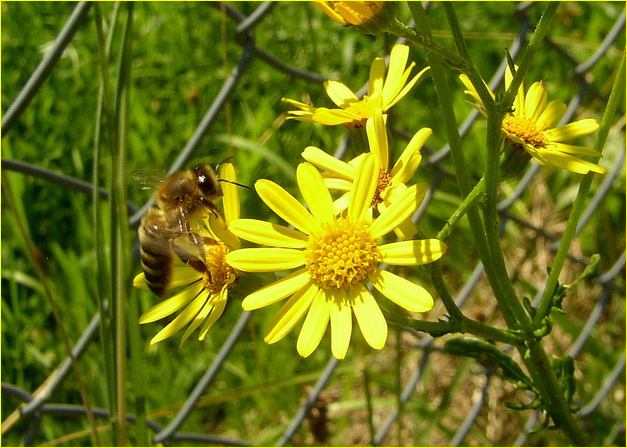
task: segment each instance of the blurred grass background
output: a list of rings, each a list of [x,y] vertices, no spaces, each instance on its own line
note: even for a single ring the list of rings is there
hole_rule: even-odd
[[[184,146],[240,56],[242,48],[232,40],[235,25],[216,8],[200,2],[138,2],[134,14],[129,151],[125,166],[128,199],[140,207],[151,196],[135,175],[162,176]],[[197,409],[180,429],[186,432],[209,433],[262,445],[275,444],[324,367],[330,353],[328,337],[311,357],[302,360],[295,351],[296,331],[271,348],[263,343],[264,330],[278,308],[256,311],[246,332]],[[193,159],[216,164],[233,155],[242,184],[252,185],[257,178],[271,178],[297,195],[294,174],[285,172],[275,158],[295,168],[306,145],[316,145],[332,153],[346,136],[345,128],[286,121],[283,97],[301,100],[307,95],[315,106],[332,105],[321,86],[292,78],[255,59]],[[19,160],[90,182],[100,69],[94,18],[91,13],[16,126],[2,139],[2,157]],[[71,341],[76,341],[97,310],[91,197],[68,191],[35,178],[5,171],[6,180],[58,306]],[[67,355],[16,222],[2,195],[2,381],[33,392]],[[293,440],[295,444],[367,445],[369,417],[380,424],[395,405],[400,381],[414,370],[422,352],[412,349],[417,336],[391,331],[387,348],[379,353],[361,346],[358,335],[325,394],[330,436],[322,441],[304,425]],[[371,59],[386,54],[394,41],[388,36],[365,36],[334,23],[308,3],[281,2],[255,31],[256,44],[287,64],[342,81],[356,91],[367,81]],[[470,408],[476,364],[437,353],[415,393],[403,410],[402,424],[384,441],[388,444],[414,446],[446,444]],[[147,343],[164,323],[142,326],[148,417],[165,424],[183,402],[212,360],[242,310],[234,300],[203,343],[191,339],[179,349],[180,334],[151,348]],[[5,112],[75,7],[74,2],[2,2],[2,108]],[[460,2],[455,5],[474,60],[484,78],[490,78],[520,27],[509,2]],[[624,348],[624,302],[618,291],[577,363],[578,397],[583,404],[590,400]],[[582,61],[594,53],[624,5],[618,2],[564,2],[550,37]],[[563,230],[580,178],[570,173],[547,168],[510,211],[554,234]],[[625,168],[573,248],[573,254],[586,257],[599,252],[604,270],[625,250]],[[550,244],[534,232],[509,225],[503,243],[521,293],[531,298],[544,283],[551,260]],[[526,399],[511,384],[494,380],[489,406],[467,438],[469,445],[509,445],[520,432],[529,413],[507,410],[502,402]],[[412,134],[425,125],[434,130],[425,153],[446,143],[432,82],[427,75],[394,110],[394,127]],[[563,355],[582,327],[600,293],[592,283],[580,285],[564,304],[567,312],[549,338],[554,354]],[[549,46],[533,63],[526,86],[542,78],[552,98],[567,101],[579,91],[577,83],[566,76],[573,68]],[[624,444],[624,384],[623,380],[589,420],[589,432],[597,444]],[[477,259],[469,248],[473,239],[464,220],[448,243],[451,249],[443,264],[451,290],[456,291],[469,277]],[[84,419],[46,417],[38,442],[74,446],[93,444]],[[94,407],[107,408],[107,387],[100,341],[94,341],[78,363]],[[435,235],[460,200],[454,178],[444,178],[419,226],[424,235]],[[608,95],[625,41],[624,33],[587,75],[600,92]],[[500,322],[487,282],[470,297],[465,313],[489,323]],[[484,122],[479,120],[464,141],[473,177],[481,176]],[[609,169],[624,149],[624,116],[613,129],[600,164]],[[452,46],[444,13],[436,2],[428,13],[431,25],[439,42]],[[471,110],[455,72],[449,70],[458,122]],[[243,216],[265,218],[268,213],[253,193],[242,189]],[[73,375],[53,395],[52,402],[81,404]],[[576,116],[600,119],[605,104],[588,94]],[[528,439],[534,445],[563,445],[559,432],[544,432]],[[19,422],[1,439],[4,445],[19,445],[27,424]],[[158,300],[146,292],[131,291],[129,298],[146,310]],[[363,368],[367,363],[374,413],[368,416],[364,391]],[[431,182],[434,168],[424,164],[414,180]],[[568,283],[584,269],[572,262],[561,281]],[[259,2],[232,3],[246,16],[255,10]],[[105,155],[100,168],[105,189],[112,163]],[[14,399],[2,399],[3,419],[19,405]],[[426,65],[423,50],[411,49],[418,70]],[[129,378],[129,412],[133,412],[134,386]],[[445,311],[438,305],[426,318],[436,320]],[[530,9],[533,24],[540,18],[541,6]],[[104,206],[102,224],[105,236],[110,222]],[[394,150],[399,155],[406,142],[395,138]],[[429,288],[427,274],[411,273]],[[103,16],[108,18],[113,5],[102,3]],[[407,22],[410,16],[403,5],[398,17]],[[506,195],[516,186],[513,182],[501,187]],[[112,441],[107,430],[101,432],[105,445]],[[579,142],[592,146],[594,136]],[[128,279],[140,270],[136,264]]]

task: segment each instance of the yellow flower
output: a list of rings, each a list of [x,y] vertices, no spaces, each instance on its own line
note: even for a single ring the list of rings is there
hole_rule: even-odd
[[[367,119],[373,116],[377,109],[381,109],[384,114],[393,106],[405,96],[418,80],[430,67],[426,67],[408,82],[407,81],[415,64],[414,61],[406,68],[409,51],[409,47],[405,45],[395,45],[391,52],[389,66],[386,76],[386,66],[383,58],[375,58],[371,65],[368,92],[361,100],[342,82],[327,80],[324,84],[327,94],[340,109],[317,108],[298,101],[285,98],[281,99],[295,106],[300,110],[289,111],[289,118],[301,121],[314,122],[329,125],[343,124],[349,127],[361,127],[365,126]]]
[[[297,170],[297,180],[308,209],[278,185],[262,178],[255,185],[255,189],[266,204],[294,228],[251,219],[234,220],[228,228],[239,237],[253,242],[275,247],[242,249],[230,252],[226,261],[239,270],[253,272],[269,272],[300,268],[289,275],[248,295],[243,302],[244,309],[251,310],[264,307],[290,296],[271,323],[264,340],[270,344],[277,342],[289,333],[301,319],[305,318],[297,343],[298,354],[306,358],[317,348],[330,321],[332,354],[339,359],[345,358],[351,337],[353,312],[366,342],[375,349],[382,349],[387,339],[387,323],[376,301],[366,286],[368,281],[386,297],[403,308],[415,312],[424,312],[433,308],[433,298],[427,290],[412,282],[380,268],[380,264],[411,266],[433,262],[443,255],[447,245],[436,239],[411,240],[380,245],[376,241],[396,227],[417,208],[415,185],[375,219],[371,218],[370,207],[378,182],[379,163],[377,154],[365,154],[356,176],[347,212],[339,215],[334,212],[332,198],[318,170],[309,163],[301,163]]]
[[[568,143],[579,137],[587,135],[597,130],[599,126],[595,119],[585,119],[573,122],[563,126],[552,128],[564,114],[567,108],[565,104],[559,100],[550,101],[547,105],[547,92],[541,82],[535,82],[526,93],[522,84],[519,89],[513,104],[513,113],[507,113],[503,120],[502,131],[506,142],[516,148],[521,148],[527,151],[541,166],[552,165],[576,173],[585,174],[589,172],[604,173],[605,169],[595,164],[579,158],[575,156],[602,156],[599,152],[592,148],[572,145]],[[459,76],[466,88],[465,92],[473,97],[478,102],[472,106],[485,115],[483,104],[467,76],[463,74]],[[506,89],[511,84],[512,74],[509,67],[506,72],[505,81]]]
[[[151,308],[140,317],[140,324],[151,323],[171,315],[186,307],[175,318],[152,338],[151,345],[170,337],[189,324],[181,340],[181,345],[202,324],[198,339],[202,341],[210,328],[222,314],[226,305],[229,291],[240,274],[225,262],[228,251],[240,248],[239,239],[227,229],[228,224],[239,217],[239,199],[236,184],[226,182],[222,185],[224,218],[214,213],[209,213],[202,220],[202,225],[195,228],[203,242],[199,245],[192,244],[184,249],[194,254],[194,258],[186,264],[182,264],[173,268],[171,288],[188,285],[185,289]],[[224,163],[220,170],[220,179],[236,182],[235,172],[232,164]],[[135,276],[134,286],[141,289],[148,289],[144,273]]]
[[[389,149],[386,126],[380,109],[373,116],[367,120],[366,128],[370,151],[378,155],[380,162],[379,180],[372,204],[381,214],[407,191],[406,183],[413,177],[422,159],[421,148],[432,133],[430,128],[420,129],[412,138],[399,158],[390,170],[389,163]],[[337,159],[318,148],[310,145],[301,153],[304,159],[321,169],[327,171],[322,175],[328,188],[347,192],[335,202],[336,213],[346,209],[350,200],[350,192],[364,154],[359,156],[347,163]],[[408,239],[414,236],[418,230],[409,216],[394,229],[397,236],[402,239]],[[417,185],[417,195],[416,202],[419,207],[428,189],[428,184],[422,183]]]
[[[315,1],[314,4],[332,19],[341,24],[346,26],[350,25],[357,26],[362,25],[368,22],[378,15],[381,10],[385,7],[386,1]]]

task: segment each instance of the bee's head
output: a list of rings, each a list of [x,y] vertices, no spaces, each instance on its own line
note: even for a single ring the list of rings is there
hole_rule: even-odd
[[[192,168],[200,191],[204,201],[212,202],[223,195],[221,187],[217,176],[209,164],[200,164]]]

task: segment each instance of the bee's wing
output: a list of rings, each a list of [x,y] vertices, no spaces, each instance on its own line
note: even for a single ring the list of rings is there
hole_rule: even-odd
[[[184,233],[171,240],[171,249],[184,263],[188,263],[191,260],[204,260],[204,248],[202,244],[202,238],[198,235],[190,232],[188,233]]]

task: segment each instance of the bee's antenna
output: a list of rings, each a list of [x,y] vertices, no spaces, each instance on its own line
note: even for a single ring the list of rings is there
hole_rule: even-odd
[[[218,172],[221,165],[226,162],[232,160],[230,159],[234,159],[234,157],[235,156],[231,155],[221,161],[217,164],[216,163],[215,171]]]
[[[254,191],[254,189],[246,185],[241,184],[239,183],[224,179],[218,179],[218,181],[232,184]]]

